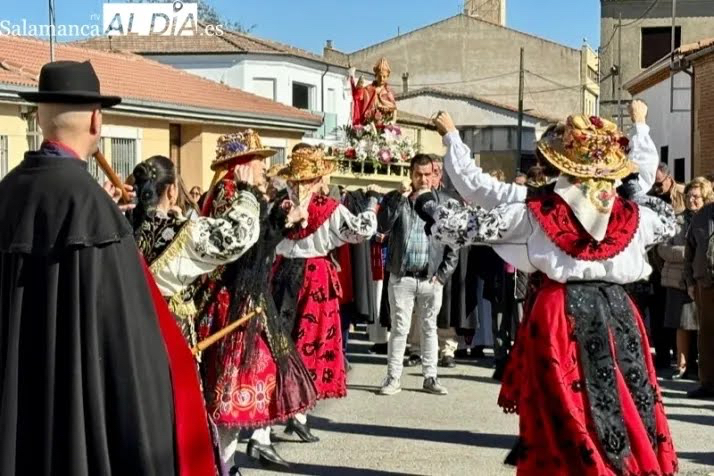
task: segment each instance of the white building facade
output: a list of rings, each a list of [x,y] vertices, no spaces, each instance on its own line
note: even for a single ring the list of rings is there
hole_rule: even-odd
[[[648,115],[647,122],[650,127],[650,136],[658,149],[661,161],[667,164],[670,171],[677,182],[686,182],[692,179],[692,159],[693,155],[692,136],[692,78],[687,72],[679,72],[670,78],[669,69],[669,57],[649,69],[625,85],[634,98],[643,100],[648,106]]]
[[[335,138],[336,128],[350,123],[352,98],[347,69],[342,67],[298,57],[284,55],[252,54],[199,54],[181,55],[145,55],[146,57],[199,76],[298,108],[307,110],[324,117],[324,126],[316,133],[315,138],[326,139]]]

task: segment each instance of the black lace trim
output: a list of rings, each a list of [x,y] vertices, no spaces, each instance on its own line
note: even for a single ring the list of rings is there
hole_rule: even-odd
[[[643,353],[643,346],[627,294],[621,286],[607,283],[584,283],[567,285],[566,310],[574,321],[574,336],[578,344],[580,364],[583,372],[590,410],[599,441],[609,461],[622,472],[624,459],[630,454],[630,444],[625,425],[615,373],[617,366],[622,374],[655,450],[657,446],[655,419],[656,390],[649,378]],[[611,335],[615,352],[614,358],[611,349]]]

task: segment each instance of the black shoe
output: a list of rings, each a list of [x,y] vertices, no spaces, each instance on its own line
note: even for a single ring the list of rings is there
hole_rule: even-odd
[[[370,353],[380,355],[387,355],[388,351],[388,343],[377,343],[372,346],[369,350]]]
[[[405,360],[404,365],[406,367],[414,367],[419,365],[423,362],[422,361],[420,356],[416,354],[412,354]]]
[[[454,358],[455,357],[448,356],[444,356],[439,362],[439,366],[441,367],[450,368],[454,368],[456,365]]]
[[[714,391],[703,387],[698,387],[698,388],[687,393],[687,398],[698,399],[714,399]]]
[[[238,441],[240,442],[244,442],[249,441],[252,435],[252,430],[246,429],[240,429],[238,435]],[[277,436],[275,432],[271,426],[270,435],[270,439],[272,443],[276,440]]]
[[[229,476],[241,476],[241,473],[238,467],[236,466],[234,466],[230,468],[229,472]]]
[[[297,419],[293,418],[288,421],[285,430],[285,434],[291,434],[295,433],[303,442],[310,443],[316,442],[320,441],[319,437],[312,434],[308,425],[300,423]]]
[[[670,380],[680,380],[686,378],[688,375],[687,370],[685,367],[684,369],[680,368],[674,372],[670,378],[672,379]]]
[[[471,349],[459,349],[455,351],[454,356],[455,358],[460,359],[468,359],[472,358],[471,353]]]
[[[485,357],[484,350],[484,346],[476,346],[471,349],[471,357],[474,358],[483,358]]]
[[[497,363],[495,367],[494,375],[493,373],[492,377],[495,380],[500,381],[502,380],[505,369],[505,364]]]
[[[289,463],[282,458],[276,451],[273,445],[264,445],[259,443],[255,440],[251,439],[248,444],[247,451],[248,456],[265,464],[273,464],[285,467],[290,467]]]

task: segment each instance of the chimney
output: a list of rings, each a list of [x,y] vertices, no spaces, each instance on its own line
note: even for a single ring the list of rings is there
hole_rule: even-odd
[[[502,26],[506,26],[506,4],[507,0],[466,0],[464,3],[464,15],[470,16],[475,18]]]
[[[409,89],[409,74],[410,73],[406,72],[402,74],[402,92],[404,93],[408,93]]]
[[[326,40],[326,43],[325,48],[328,49],[333,49],[333,41],[331,40]]]

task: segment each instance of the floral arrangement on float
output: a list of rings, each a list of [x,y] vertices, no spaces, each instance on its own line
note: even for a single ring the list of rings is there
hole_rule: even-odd
[[[354,161],[376,165],[388,165],[408,162],[417,152],[417,147],[410,138],[405,136],[399,126],[395,124],[380,124],[370,123],[365,125],[348,125],[341,128],[345,138],[343,143],[333,148],[331,155],[340,160]]]

